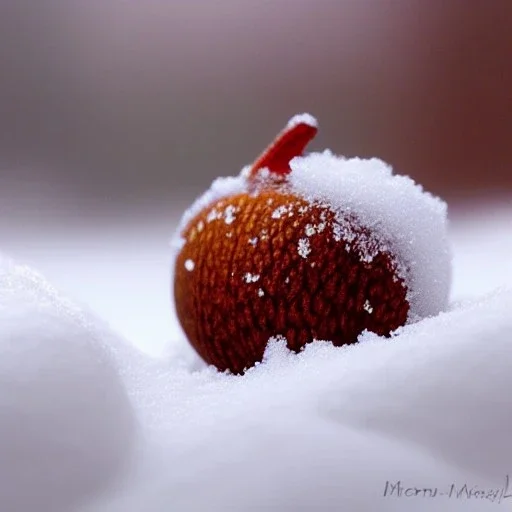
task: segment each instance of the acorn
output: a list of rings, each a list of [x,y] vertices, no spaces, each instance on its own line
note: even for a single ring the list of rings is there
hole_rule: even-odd
[[[408,177],[393,175],[389,166],[380,160],[337,157],[329,151],[302,155],[306,145],[317,133],[317,121],[307,113],[293,118],[275,140],[251,166],[245,167],[237,177],[217,179],[209,190],[185,213],[179,229],[174,274],[174,291],[176,314],[188,340],[203,360],[221,370],[239,374],[261,361],[269,338],[284,337],[290,350],[299,351],[309,342],[327,339],[337,346],[355,343],[365,330],[387,337],[406,323],[436,314],[447,305],[451,273],[450,254],[446,233],[446,203],[425,192]]]

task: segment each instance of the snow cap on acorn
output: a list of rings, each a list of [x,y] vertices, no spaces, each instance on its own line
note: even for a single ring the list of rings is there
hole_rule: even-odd
[[[241,373],[261,359],[268,340],[271,336],[285,336],[291,349],[300,350],[306,343],[319,339],[329,340],[338,345],[353,343],[365,329],[386,336],[405,323],[439,313],[447,305],[451,276],[451,260],[447,234],[447,208],[444,202],[428,193],[407,176],[393,175],[391,167],[379,159],[344,158],[329,152],[302,154],[307,144],[317,133],[317,121],[307,113],[292,118],[275,140],[254,163],[235,177],[217,179],[183,216],[179,230],[174,280],[175,305],[179,321],[191,344],[205,361],[220,369]]]

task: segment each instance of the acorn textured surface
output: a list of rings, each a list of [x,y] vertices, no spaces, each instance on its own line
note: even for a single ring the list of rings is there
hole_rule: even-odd
[[[269,338],[276,335],[285,338],[289,348],[297,351],[313,340],[328,340],[337,345],[353,343],[363,331],[368,330],[380,335],[388,335],[406,322],[437,313],[447,305],[450,280],[450,255],[446,234],[446,204],[423,191],[408,178],[392,175],[390,168],[379,160],[342,159],[328,152],[299,157],[306,144],[316,133],[316,122],[308,114],[294,117],[284,130],[251,167],[244,168],[239,177],[220,180],[185,213],[178,238],[174,278],[174,290],[177,315],[190,342],[204,360],[220,369],[240,373],[261,360]]]

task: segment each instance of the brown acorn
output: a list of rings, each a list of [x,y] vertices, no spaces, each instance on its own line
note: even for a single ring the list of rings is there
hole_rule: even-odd
[[[235,194],[214,199],[203,206],[186,224],[181,234],[183,245],[176,258],[174,288],[176,312],[182,327],[191,344],[204,360],[222,370],[241,373],[261,360],[269,338],[280,335],[286,338],[289,348],[298,351],[306,344],[315,340],[330,340],[335,345],[355,343],[359,334],[366,330],[382,335],[388,335],[406,322],[409,310],[406,284],[397,271],[395,254],[381,250],[368,262],[356,249],[359,240],[369,240],[373,234],[358,221],[357,212],[346,214],[344,220],[350,227],[350,236],[338,229],[339,219],[327,203],[309,201],[293,193],[287,181],[290,160],[301,153],[318,130],[310,118],[299,117],[287,127],[256,161],[245,177],[247,189]]]

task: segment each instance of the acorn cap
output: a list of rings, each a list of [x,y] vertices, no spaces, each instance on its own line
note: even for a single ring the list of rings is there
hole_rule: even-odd
[[[425,192],[407,177],[392,175],[390,167],[379,160],[344,159],[328,152],[299,156],[318,129],[312,116],[302,115],[294,118],[260,157],[236,178],[219,179],[184,215],[177,238],[174,283],[176,313],[189,341],[204,360],[220,369],[240,373],[260,360],[270,337],[285,336],[289,347],[297,351],[307,343],[317,339],[330,340],[336,345],[353,343],[364,329],[387,336],[406,322],[437,313],[447,305],[450,277],[450,255],[446,234],[446,204]]]

